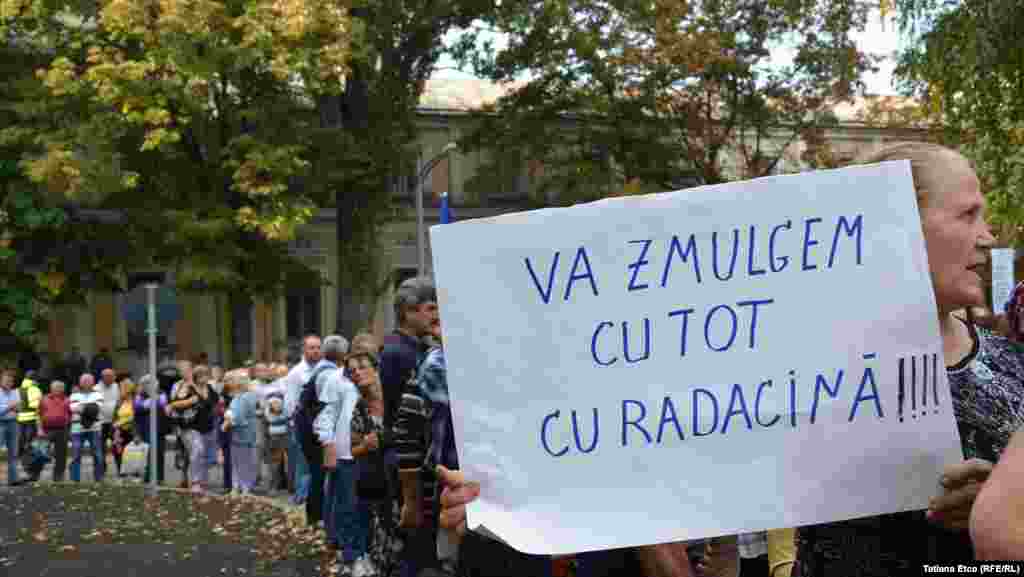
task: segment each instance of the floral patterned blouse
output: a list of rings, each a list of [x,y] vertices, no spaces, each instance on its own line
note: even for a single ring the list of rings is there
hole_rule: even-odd
[[[948,531],[927,521],[924,511],[913,511],[800,528],[798,532],[798,572],[805,577],[838,575],[879,576],[920,573],[922,564],[944,563],[973,560],[973,550],[967,531]],[[969,325],[975,343],[972,351],[962,362],[946,369],[965,458],[982,458],[995,463],[1014,432],[1024,424],[1024,349],[1019,345],[986,330]]]
[[[373,569],[369,577],[399,577],[401,568],[400,559],[404,544],[399,526],[401,512],[397,499],[368,502],[370,515],[369,549],[368,553]],[[351,434],[353,446],[361,443],[365,435],[375,432],[380,436],[384,430],[382,418],[370,415],[365,398],[360,398],[353,412]]]

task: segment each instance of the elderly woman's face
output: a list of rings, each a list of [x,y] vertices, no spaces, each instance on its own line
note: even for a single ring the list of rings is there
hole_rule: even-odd
[[[987,260],[987,250],[994,241],[984,217],[984,202],[977,177],[964,159],[951,156],[949,162],[944,165],[941,188],[929,192],[921,216],[934,292],[940,311],[947,312],[968,306],[985,306],[985,284],[980,273]]]
[[[347,364],[348,370],[350,377],[354,384],[360,387],[368,387],[374,385],[378,380],[378,372],[368,360],[364,358],[352,359]]]

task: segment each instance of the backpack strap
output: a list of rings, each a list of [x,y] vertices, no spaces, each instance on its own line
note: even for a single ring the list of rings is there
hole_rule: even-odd
[[[325,371],[332,367],[325,365],[321,365],[316,367],[310,377],[306,382],[305,386],[312,384],[314,388],[314,394],[315,390],[316,382],[320,375]]]
[[[316,392],[315,388],[317,379],[322,372],[330,367],[325,365],[316,367],[310,377],[303,385],[303,386],[299,393],[298,405],[290,419],[294,424],[300,416],[300,413],[305,413],[306,409],[304,405],[305,401],[305,392],[308,386],[313,384],[313,390],[314,396]]]

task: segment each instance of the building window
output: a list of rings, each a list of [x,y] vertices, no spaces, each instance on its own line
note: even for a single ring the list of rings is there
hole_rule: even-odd
[[[286,324],[287,340],[291,342],[302,339],[305,335],[312,334],[320,335],[322,327],[321,318],[322,307],[320,290],[316,288],[292,289],[286,294]]]

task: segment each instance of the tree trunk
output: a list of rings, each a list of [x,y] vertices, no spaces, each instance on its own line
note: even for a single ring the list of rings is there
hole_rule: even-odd
[[[353,279],[345,272],[347,268],[341,260],[344,252],[339,249],[335,257],[340,260],[337,264],[338,273],[335,284],[337,292],[337,299],[335,332],[344,336],[349,339],[362,329],[366,322],[367,304],[354,288],[357,284],[357,279]],[[351,229],[348,225],[348,221],[353,213],[356,193],[349,193],[339,188],[336,192],[336,205],[337,209],[336,224],[336,236],[338,248],[352,243],[348,233]]]
[[[335,332],[351,339],[366,323],[368,305],[354,288],[358,285],[358,279],[352,279],[344,272],[347,268],[341,260],[345,252],[341,248],[351,244],[352,240],[349,233],[353,230],[350,220],[358,203],[358,196],[362,191],[347,191],[340,187],[335,191],[336,211],[336,238],[338,249],[336,253],[338,275],[336,279],[337,298],[336,309]],[[321,99],[321,119],[325,126],[348,131],[358,138],[369,127],[368,86],[362,64],[355,64],[346,84],[345,92],[340,96]]]

